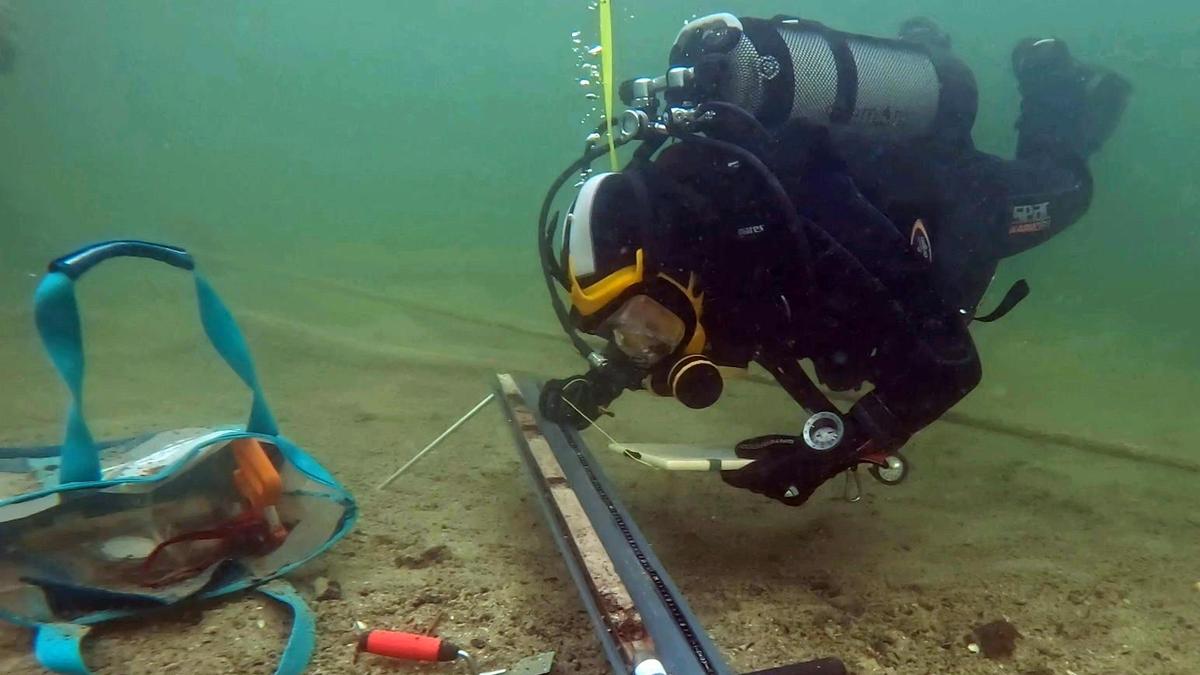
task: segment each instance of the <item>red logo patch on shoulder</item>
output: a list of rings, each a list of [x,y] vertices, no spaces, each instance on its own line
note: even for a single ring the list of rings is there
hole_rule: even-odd
[[[1052,222],[1049,210],[1049,201],[1031,204],[1017,205],[1013,207],[1009,231],[1010,235],[1030,234],[1040,232],[1050,227]]]
[[[931,239],[921,219],[917,219],[913,225],[910,237],[910,244],[915,252],[928,263],[932,263],[933,259],[933,252]]]

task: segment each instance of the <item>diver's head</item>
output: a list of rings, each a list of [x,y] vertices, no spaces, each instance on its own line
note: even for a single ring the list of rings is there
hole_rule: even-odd
[[[654,211],[638,175],[627,173],[604,173],[592,177],[585,182],[564,221],[564,281],[570,295],[572,320],[579,330],[609,340],[610,351],[644,374],[650,388],[661,395],[669,395],[694,408],[708,407],[719,398],[722,386],[716,366],[703,357],[707,341],[703,323],[703,301],[694,272],[663,267],[665,250],[655,236]]]

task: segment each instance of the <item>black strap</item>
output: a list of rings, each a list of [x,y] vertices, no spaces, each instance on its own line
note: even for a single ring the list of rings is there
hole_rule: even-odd
[[[1029,295],[1030,291],[1029,285],[1023,278],[1015,283],[1006,293],[999,305],[990,313],[982,317],[976,317],[973,321],[988,323],[993,322],[1007,315],[1012,309]]]
[[[835,98],[830,111],[830,123],[843,124],[851,121],[857,104],[857,96],[859,85],[859,75],[855,58],[849,46],[847,34],[829,28],[818,22],[805,20],[797,22],[797,26],[816,32],[826,41],[832,53],[835,62],[837,78],[837,88]]]
[[[857,103],[859,75],[855,58],[849,46],[847,34],[830,28],[819,22],[780,15],[774,21],[789,23],[793,29],[812,31],[821,36],[829,46],[835,62],[837,81],[837,88],[834,101],[830,111],[830,122],[834,124],[844,124],[852,119]]]
[[[851,409],[850,416],[867,434],[871,438],[881,445],[883,449],[889,450],[901,447],[913,434],[905,428],[901,421],[883,401],[877,392],[872,391],[860,398]]]
[[[742,20],[744,33],[762,57],[771,57],[778,63],[779,71],[775,77],[763,80],[764,90],[764,99],[758,115],[763,125],[769,128],[783,124],[790,118],[794,100],[795,72],[791,54],[775,23],[767,20],[747,18]]]
[[[652,202],[641,172],[637,171],[626,171],[621,174],[628,182],[634,197],[634,210],[636,214],[637,224],[640,235],[640,244],[644,251],[645,278],[657,277],[662,249],[659,233],[654,223]]]
[[[811,413],[824,412],[834,412],[840,415],[840,411],[811,380],[795,358],[764,352],[757,357],[757,362],[767,370],[787,393],[802,407]]]

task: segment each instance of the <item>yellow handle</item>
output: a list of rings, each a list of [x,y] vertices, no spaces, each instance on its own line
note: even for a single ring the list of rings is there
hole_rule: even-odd
[[[282,481],[280,475],[261,444],[255,439],[246,437],[234,440],[231,444],[238,467],[234,473],[234,483],[253,508],[260,509],[276,505],[280,499],[282,491]]]
[[[611,0],[599,0],[601,51],[602,83],[604,94],[604,104],[608,136],[609,155],[612,171],[617,172],[619,168],[618,160],[613,132],[613,110],[614,106],[613,95],[613,41]]]

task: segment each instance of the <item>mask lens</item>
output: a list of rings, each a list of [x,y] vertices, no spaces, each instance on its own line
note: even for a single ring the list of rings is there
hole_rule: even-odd
[[[683,320],[648,296],[638,295],[627,301],[605,324],[617,347],[639,366],[649,367],[675,351],[683,339],[686,328]]]

